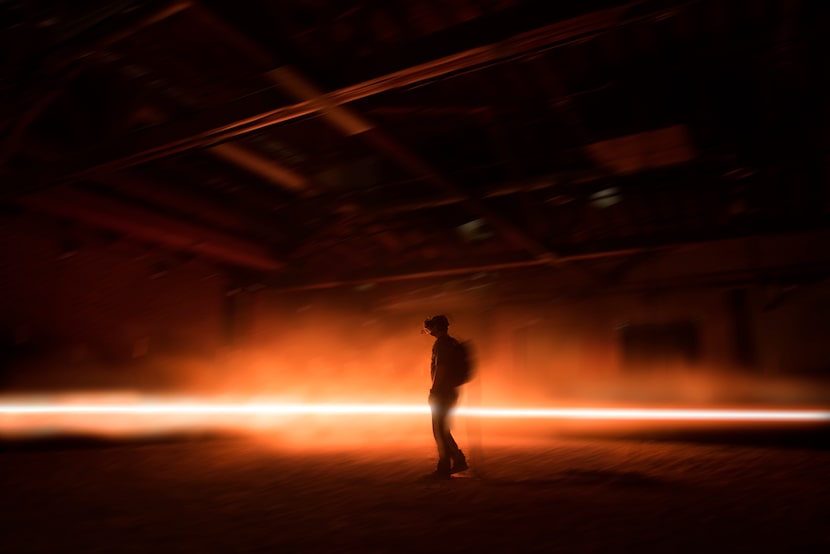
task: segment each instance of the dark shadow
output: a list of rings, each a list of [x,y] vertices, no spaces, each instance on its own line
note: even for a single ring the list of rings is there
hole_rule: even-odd
[[[77,434],[54,436],[30,437],[0,437],[0,453],[51,451],[116,448],[133,446],[148,445],[191,443],[201,443],[218,440],[225,440],[239,437],[240,435],[227,432],[183,432],[124,437],[105,437],[93,435]]]
[[[563,483],[563,479],[522,479],[518,480],[498,479],[491,479],[483,479],[487,484],[488,486],[503,487],[523,487],[539,489],[557,487],[561,487]]]
[[[665,486],[666,482],[639,472],[602,471],[598,470],[574,470],[566,471],[553,478],[543,479],[526,479],[512,480],[481,478],[487,485],[498,487],[524,487],[537,489],[552,488],[560,488],[564,486],[575,485],[581,486],[588,485],[598,485],[616,487],[653,488]]]
[[[621,433],[587,432],[589,433],[573,432],[564,433],[569,437],[598,440],[614,440],[668,442],[785,448],[821,450],[830,450],[830,424],[785,426],[777,425],[761,426],[757,425],[747,428],[721,427],[713,428],[673,429],[627,431]]]
[[[666,484],[661,480],[639,472],[625,472],[590,470],[569,470],[565,472],[567,482],[571,483],[582,484],[614,486],[641,488],[654,488]]]

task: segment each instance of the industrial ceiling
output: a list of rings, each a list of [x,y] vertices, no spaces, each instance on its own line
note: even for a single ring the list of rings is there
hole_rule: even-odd
[[[573,264],[587,270],[614,259],[612,278],[647,255],[681,246],[736,238],[821,232],[830,229],[828,193],[827,19],[823,3],[791,0],[589,1],[454,0],[108,1],[73,2],[5,0],[0,3],[3,57],[0,72],[0,156],[4,217],[45,217],[143,243],[181,257],[196,257],[266,286],[299,289],[526,268],[541,272]]]

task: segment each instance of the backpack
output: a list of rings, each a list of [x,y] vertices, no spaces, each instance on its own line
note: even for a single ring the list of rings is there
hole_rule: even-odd
[[[473,378],[474,372],[474,366],[470,343],[467,341],[452,340],[455,347],[455,352],[452,367],[452,375],[451,384],[456,387],[467,383]]]

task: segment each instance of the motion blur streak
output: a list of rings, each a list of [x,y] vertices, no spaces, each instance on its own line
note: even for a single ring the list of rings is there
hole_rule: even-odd
[[[369,415],[426,414],[430,411],[427,406],[409,405],[359,404],[241,403],[185,403],[159,402],[136,404],[95,404],[73,405],[49,404],[0,404],[0,414],[8,415],[131,414],[175,415],[180,414],[203,415],[338,415],[342,414]],[[459,415],[482,418],[572,419],[589,420],[672,420],[725,421],[830,421],[830,412],[810,410],[752,410],[726,409],[570,408],[551,409],[547,408],[461,408],[456,411]]]
[[[524,409],[518,408],[486,409],[459,409],[459,412],[469,416],[509,418],[534,418],[616,420],[699,420],[722,421],[830,421],[830,412],[800,410],[796,411],[770,410],[677,409],[593,409],[589,408],[575,409]]]

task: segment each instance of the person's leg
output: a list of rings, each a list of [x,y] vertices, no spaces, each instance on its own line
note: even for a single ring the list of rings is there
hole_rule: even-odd
[[[449,427],[446,427],[445,439],[444,439],[448,454],[450,458],[455,459],[460,451],[458,446],[456,442],[451,434]]]
[[[435,445],[438,449],[438,461],[448,459],[446,447],[444,443],[444,427],[447,417],[446,413],[442,410],[440,406],[436,403],[432,405],[432,435],[435,439]]]
[[[430,395],[430,403],[432,414],[432,429],[438,452],[438,458],[437,473],[445,473],[449,475],[452,459],[457,447],[449,432],[448,421],[449,408],[453,405],[447,399],[437,395]]]
[[[457,465],[458,471],[463,471],[459,468],[467,469],[467,458],[466,458],[453,437],[448,428],[447,433],[447,443],[454,470]]]
[[[452,462],[452,467],[453,471],[462,471],[468,468],[466,459],[463,453],[460,449],[451,433],[450,426],[450,413],[457,403],[458,399],[458,394],[456,390],[452,396],[447,398],[446,414],[447,414],[444,425],[445,433],[444,442],[446,449],[447,455]]]
[[[447,449],[448,455],[452,462],[451,469],[451,473],[455,473],[464,471],[469,468],[466,458],[449,431],[449,426],[447,430],[445,442]]]

